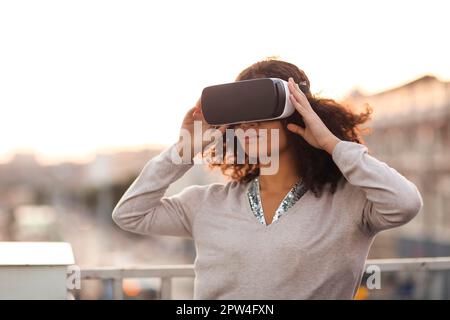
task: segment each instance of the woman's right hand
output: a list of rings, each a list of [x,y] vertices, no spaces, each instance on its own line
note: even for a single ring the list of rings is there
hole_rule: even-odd
[[[181,157],[183,156],[183,149],[185,142],[183,139],[183,135],[182,131],[187,131],[192,139],[186,142],[190,145],[184,147],[190,147],[191,153],[191,160],[196,156],[194,146],[195,139],[194,136],[194,125],[196,121],[200,121],[202,126],[201,132],[202,136],[206,130],[214,128],[214,127],[206,122],[202,113],[201,104],[201,98],[199,98],[194,107],[190,108],[186,114],[181,125],[180,134],[178,142],[178,150]],[[204,150],[207,145],[211,143],[211,140],[203,141],[202,137],[197,139],[202,141],[201,150],[198,150],[198,153]],[[224,135],[223,134],[228,126],[224,125],[217,128],[218,132],[216,134]]]

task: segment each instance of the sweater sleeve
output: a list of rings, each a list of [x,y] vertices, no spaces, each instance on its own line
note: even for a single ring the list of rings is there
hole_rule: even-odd
[[[340,141],[333,150],[332,157],[334,161],[348,182],[353,185],[362,189],[366,197],[359,221],[362,228],[369,234],[375,234],[379,231],[403,225],[415,217],[423,206],[423,201],[420,193],[415,184],[410,181],[390,166],[368,154],[368,149],[365,145],[349,141]]]
[[[195,198],[198,194],[199,186],[195,185],[187,187],[179,193],[169,197],[163,195],[171,183],[182,177],[194,164],[191,162],[187,163],[182,161],[177,152],[176,144],[173,144],[165,149],[157,156],[148,161],[138,176],[123,195],[115,207],[112,213],[112,218],[114,222],[124,230],[141,234],[147,234],[177,236],[187,238],[192,238],[192,227],[194,211],[193,205],[196,203]]]

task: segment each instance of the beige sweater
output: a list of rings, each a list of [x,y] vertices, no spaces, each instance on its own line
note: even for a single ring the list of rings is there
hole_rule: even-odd
[[[333,150],[332,158],[347,180],[332,196],[328,191],[318,199],[309,191],[279,220],[267,226],[262,225],[253,215],[246,194],[249,183],[228,182],[189,186],[179,193],[170,197],[164,196],[166,189],[195,164],[176,164],[171,161],[176,155],[175,143],[168,147],[159,155],[149,160],[140,174],[118,202],[112,214],[113,219],[122,229],[141,234],[164,235],[193,238],[196,246],[194,299],[352,299],[361,280],[368,252],[375,235],[381,230],[401,226],[413,218],[423,206],[422,198],[416,186],[394,169],[370,155],[366,146],[354,142],[340,141]]]

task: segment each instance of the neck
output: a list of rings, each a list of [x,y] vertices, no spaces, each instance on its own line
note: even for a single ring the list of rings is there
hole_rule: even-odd
[[[273,192],[289,190],[301,179],[298,168],[298,157],[295,153],[293,147],[279,153],[279,165],[278,170],[275,174],[269,175],[260,175],[259,178],[261,191]]]

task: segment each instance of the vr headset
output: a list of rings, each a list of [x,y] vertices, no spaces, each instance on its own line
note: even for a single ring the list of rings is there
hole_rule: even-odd
[[[280,119],[288,117],[294,113],[295,109],[289,97],[289,93],[288,82],[279,78],[260,78],[258,79],[245,80],[205,87],[202,92],[201,99],[202,112],[205,120],[208,124],[215,126]],[[304,94],[309,93],[309,88],[302,83],[298,85]]]

